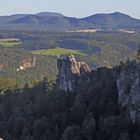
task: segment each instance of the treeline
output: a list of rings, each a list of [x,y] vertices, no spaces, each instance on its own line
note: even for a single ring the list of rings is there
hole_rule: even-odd
[[[46,31],[42,32],[26,31],[7,31],[5,30],[0,33],[0,38],[19,38],[23,43],[21,47],[25,49],[31,50],[40,49],[45,49],[59,47],[70,48],[74,49],[85,50],[87,46],[88,47],[97,47],[101,46],[96,43],[101,43],[103,42],[108,44],[111,43],[116,43],[116,44],[125,46],[127,48],[131,48],[136,49],[140,39],[140,35],[138,34],[131,34],[116,32],[107,32],[87,33],[67,32],[54,32]]]

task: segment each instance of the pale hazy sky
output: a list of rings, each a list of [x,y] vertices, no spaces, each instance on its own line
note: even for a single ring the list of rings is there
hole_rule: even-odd
[[[63,14],[66,16],[79,17],[83,17],[97,13],[109,13],[117,11],[117,12],[121,12],[126,13],[132,16],[140,19],[140,0],[0,0],[0,15],[7,15],[25,13],[35,13],[48,11],[49,12],[58,12]]]

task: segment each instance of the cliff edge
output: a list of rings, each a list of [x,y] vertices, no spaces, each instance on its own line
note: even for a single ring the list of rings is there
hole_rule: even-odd
[[[110,106],[106,109],[108,112],[108,108],[110,108],[112,114],[113,109],[114,110],[118,110],[123,113],[125,114],[125,118],[132,121],[135,124],[140,124],[140,63],[135,61],[128,62],[119,66],[114,67],[113,69],[105,68],[98,68],[97,70],[93,70],[91,71],[90,67],[84,62],[78,62],[74,56],[69,54],[66,58],[58,59],[57,68],[58,66],[57,85],[58,89],[62,91],[68,92],[72,92],[81,93],[76,97],[82,99],[83,97],[83,100],[88,100],[84,102],[88,102],[97,102],[95,108],[98,106],[107,106],[108,103],[112,104],[112,106]]]

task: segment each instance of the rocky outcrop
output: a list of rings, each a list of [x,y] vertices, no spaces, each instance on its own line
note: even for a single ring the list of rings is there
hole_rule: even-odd
[[[135,62],[129,62],[123,65],[122,64],[121,70],[119,76],[117,80],[118,96],[118,102],[122,107],[126,107],[128,116],[130,117],[134,124],[135,123],[140,124],[140,64]]]
[[[90,67],[84,62],[77,62],[74,55],[68,55],[66,58],[58,59],[57,65],[58,69],[57,81],[57,85],[59,89],[64,91],[67,92],[69,91],[72,92],[77,88],[78,83],[79,83],[81,78],[85,77],[85,81],[89,81],[90,79],[90,77],[88,76],[91,72]]]
[[[28,68],[32,68],[36,66],[36,57],[33,58],[29,57],[24,59],[23,59],[20,66],[17,68],[17,71],[26,70]]]
[[[85,100],[88,100],[84,102],[92,102],[91,109],[95,108],[96,111],[99,106],[108,112],[113,113],[115,110],[114,115],[118,112],[126,114],[125,119],[129,120],[133,123],[136,124],[140,124],[140,63],[136,61],[130,62],[125,63],[127,64],[122,64],[111,69],[103,67],[104,68],[98,68],[97,70],[91,71],[89,67],[86,63],[82,62],[77,62],[74,56],[70,55],[65,58],[61,59],[58,59],[58,65],[57,63],[58,68],[57,85],[59,89],[68,92],[68,91],[72,92],[74,91],[80,93],[80,99],[82,95],[83,97],[82,101]],[[107,110],[106,108],[108,105]]]
[[[1,72],[4,66],[1,64],[0,65],[0,70]]]

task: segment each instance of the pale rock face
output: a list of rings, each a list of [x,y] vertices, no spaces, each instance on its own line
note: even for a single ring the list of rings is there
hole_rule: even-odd
[[[58,59],[57,66],[58,68],[57,83],[59,89],[62,90],[66,92],[69,92],[67,91],[73,92],[76,87],[81,74],[84,73],[89,73],[91,72],[90,68],[86,63],[82,62],[77,62],[74,55],[70,55],[65,58],[63,59]]]
[[[4,66],[1,64],[0,65],[0,70],[1,72]]]
[[[119,104],[123,107],[127,107],[127,112],[133,123],[139,123],[140,125],[140,64],[128,63],[129,64],[125,64],[122,68],[119,77],[117,81],[118,93],[118,100]]]
[[[118,103],[120,111],[125,111],[125,112],[127,119],[131,120],[133,124],[140,124],[140,63],[135,61],[133,62],[127,62],[127,63],[113,69],[112,69],[106,73],[106,69],[97,69],[96,75],[94,75],[95,70],[91,72],[91,71],[88,65],[84,62],[77,62],[74,56],[72,55],[71,55],[63,59],[58,59],[57,68],[58,66],[57,85],[60,91],[61,90],[62,90],[66,92],[72,92],[76,90],[74,89],[78,89],[75,91],[86,93],[87,89],[91,86],[91,82],[93,85],[94,78],[98,79],[98,76],[102,79],[104,77],[106,77],[106,81],[109,79],[106,76],[106,74],[110,74],[115,82],[114,82],[117,92],[116,90],[117,95],[116,99]],[[98,80],[96,81],[96,79],[94,85],[98,83]],[[105,87],[107,88],[111,88],[108,84],[109,87]],[[104,98],[104,95],[101,97]]]
[[[36,66],[36,57],[32,58],[28,57],[30,58],[23,59],[20,66],[17,68],[17,71],[22,71],[27,69],[28,68],[32,68]]]

